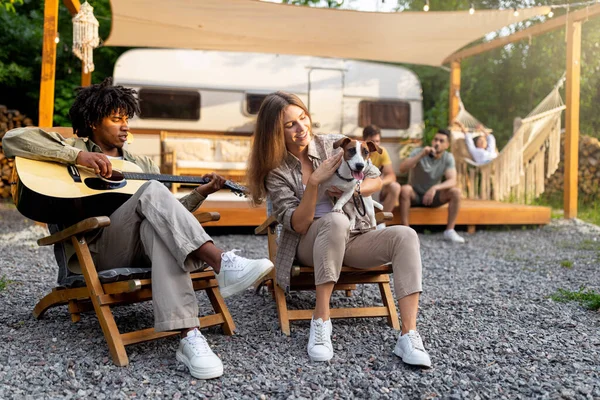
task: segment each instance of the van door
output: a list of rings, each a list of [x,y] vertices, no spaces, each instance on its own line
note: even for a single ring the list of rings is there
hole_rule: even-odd
[[[343,124],[343,70],[335,69],[309,68],[309,98],[308,107],[311,114],[314,131],[318,133],[341,133]]]

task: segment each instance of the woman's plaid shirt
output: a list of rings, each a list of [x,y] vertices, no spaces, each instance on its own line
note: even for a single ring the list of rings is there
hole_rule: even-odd
[[[296,256],[296,252],[301,236],[292,229],[291,218],[293,213],[299,205],[304,192],[300,160],[289,152],[286,158],[280,166],[269,173],[265,183],[268,194],[268,199],[272,207],[272,213],[283,227],[278,242],[278,248],[275,263],[277,284],[285,290],[289,289],[291,270]],[[344,136],[337,134],[329,134],[327,135],[315,135],[308,146],[308,155],[313,164],[315,170],[324,160],[342,150],[333,148],[333,143]],[[350,220],[350,235],[359,234],[376,228],[370,225],[369,216],[360,216],[356,210],[353,201],[349,201],[342,209]],[[365,172],[365,178],[376,178],[381,174],[377,168],[371,168]]]

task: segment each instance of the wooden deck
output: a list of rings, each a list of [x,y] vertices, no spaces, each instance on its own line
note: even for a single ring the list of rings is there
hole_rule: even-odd
[[[551,209],[547,207],[512,204],[494,201],[472,200],[463,200],[456,224],[466,226],[472,232],[476,226],[491,225],[538,225],[549,224],[551,217]],[[258,207],[252,207],[248,201],[232,201],[212,200],[208,198],[198,211],[215,211],[221,214],[221,221],[206,223],[207,226],[258,226],[266,219],[265,205]],[[447,205],[437,208],[411,208],[409,220],[410,225],[445,225],[447,220]],[[388,225],[395,225],[400,223],[399,212],[397,208],[394,212],[394,220]]]

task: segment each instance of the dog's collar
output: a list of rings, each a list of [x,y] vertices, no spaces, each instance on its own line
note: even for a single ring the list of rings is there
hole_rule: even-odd
[[[340,175],[338,170],[335,171],[335,172],[338,178],[339,178],[347,182],[351,182],[355,179],[353,178],[346,178]]]
[[[356,178],[347,178],[343,177],[339,174],[339,170],[336,169],[335,174],[336,172],[337,177],[347,182],[350,182],[354,180]],[[368,160],[367,162],[367,166],[370,167],[372,165],[371,160]],[[351,169],[349,163],[346,161],[345,161],[348,165],[349,169]],[[365,170],[364,173],[365,173],[369,170]]]

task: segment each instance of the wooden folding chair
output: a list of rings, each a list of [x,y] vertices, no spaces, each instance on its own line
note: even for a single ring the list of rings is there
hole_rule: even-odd
[[[344,266],[342,268],[339,280],[334,286],[334,290],[343,290],[348,297],[358,284],[378,284],[381,294],[383,306],[343,308],[331,308],[330,313],[330,318],[353,318],[386,317],[389,325],[398,331],[400,328],[396,306],[391,291],[389,274],[393,271],[390,264],[368,269],[360,269]],[[265,283],[275,298],[281,330],[286,335],[290,336],[290,321],[303,320],[312,320],[313,309],[288,309],[285,292],[281,287],[276,284],[276,273],[274,269]],[[290,283],[290,290],[315,290],[313,267],[301,266],[295,261],[292,271],[292,275]],[[268,234],[268,248],[270,260],[275,263],[277,249],[278,223],[274,216],[269,216],[265,222],[255,229],[255,234]],[[376,214],[377,223],[391,220],[394,216],[390,212],[380,212]]]
[[[109,217],[92,217],[37,241],[40,246],[58,244],[55,250],[59,267],[59,285],[37,303],[32,314],[39,320],[50,307],[67,304],[72,322],[77,322],[81,319],[80,312],[94,310],[99,321],[115,365],[124,366],[128,364],[128,357],[124,347],[128,345],[170,336],[178,335],[179,331],[157,332],[152,328],[124,333],[120,333],[111,310],[112,306],[151,300],[151,268],[121,268],[98,272],[95,267],[84,235],[89,231],[110,225]],[[200,317],[199,322],[202,328],[221,325],[225,334],[232,335],[235,328],[231,315],[220,293],[214,271],[210,270],[191,273],[194,290],[205,290],[215,312],[211,315]],[[70,241],[75,248],[83,275],[72,274],[68,271],[62,245],[66,241]],[[215,221],[220,218],[219,213],[201,213],[194,216],[201,222]]]

